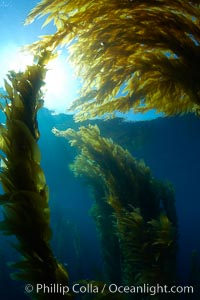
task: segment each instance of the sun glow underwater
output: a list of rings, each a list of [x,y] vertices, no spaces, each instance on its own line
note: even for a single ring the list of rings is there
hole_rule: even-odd
[[[47,72],[45,80],[45,85],[43,89],[44,95],[44,107],[56,113],[65,113],[72,102],[77,97],[78,93],[78,89],[80,88],[80,84],[78,80],[74,76],[72,67],[66,59],[61,53],[47,64]],[[29,52],[19,51],[21,50],[17,48],[13,48],[7,55],[3,55],[3,61],[4,63],[2,73],[0,85],[2,87],[4,86],[3,79],[10,70],[17,72],[21,72],[25,71],[27,65],[31,65],[34,63],[34,59],[33,55]]]
[[[44,95],[44,107],[50,110],[54,114],[64,113],[65,114],[72,114],[74,113],[67,110],[71,105],[74,99],[76,99],[79,95],[79,91],[81,87],[81,81],[75,75],[74,70],[72,66],[68,61],[65,52],[65,56],[59,49],[58,53],[59,55],[47,64],[47,73],[45,79],[45,85],[43,89]],[[23,51],[19,48],[11,46],[9,52],[2,52],[3,62],[1,74],[1,78],[0,85],[2,88],[4,86],[3,79],[10,70],[21,72],[25,71],[27,65],[32,65],[34,62],[34,58],[33,54],[27,51]],[[116,112],[116,116],[122,118],[126,120],[135,121],[142,121],[154,119],[163,115],[161,114],[157,114],[155,110],[153,110],[146,113],[135,113],[132,111],[125,113]]]

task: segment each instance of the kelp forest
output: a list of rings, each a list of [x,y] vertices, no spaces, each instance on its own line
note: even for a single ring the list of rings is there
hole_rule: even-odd
[[[16,271],[10,273],[13,280],[21,280],[32,287],[34,291],[27,293],[27,299],[100,299],[119,300],[134,299],[139,300],[158,299],[199,299],[200,291],[200,267],[198,263],[198,254],[194,251],[188,259],[192,262],[187,284],[193,286],[194,292],[189,295],[169,292],[170,288],[180,285],[178,268],[179,238],[181,234],[176,206],[176,190],[172,182],[162,180],[154,175],[148,164],[113,138],[104,135],[99,123],[110,119],[115,122],[117,113],[143,113],[154,110],[164,119],[171,116],[195,115],[198,119],[200,111],[200,1],[169,0],[95,0],[42,0],[30,12],[25,21],[26,26],[42,17],[44,26],[54,23],[55,33],[39,37],[35,43],[26,46],[22,51],[30,51],[34,56],[34,64],[27,66],[25,72],[17,72],[10,70],[4,82],[5,93],[1,95],[1,109],[5,117],[5,124],[1,124],[0,129],[1,168],[0,177],[3,193],[0,197],[0,202],[3,212],[3,219],[0,223],[1,234],[15,237],[16,241],[12,245],[20,258],[10,266]],[[82,277],[72,282],[68,267],[60,262],[52,250],[51,241],[56,233],[50,228],[51,210],[49,206],[49,191],[41,164],[41,153],[38,143],[40,138],[39,125],[37,116],[45,101],[44,84],[49,62],[59,55],[58,49],[67,49],[77,77],[81,79],[82,84],[79,95],[68,110],[73,113],[74,122],[79,126],[73,129],[66,122],[64,131],[53,127],[51,132],[59,139],[66,140],[76,153],[75,158],[70,164],[63,162],[63,167],[71,169],[71,175],[88,188],[92,201],[90,215],[94,222],[101,249],[103,264],[103,276],[92,280]],[[37,284],[41,283],[50,286],[55,285],[61,292],[52,293],[38,292]],[[76,293],[73,288],[77,284],[93,289],[86,294]],[[126,137],[122,130],[121,134],[127,143],[134,143],[139,137],[133,133]],[[75,247],[78,261],[80,252],[78,238]],[[153,294],[150,288],[160,286],[160,290]],[[75,229],[71,229],[71,234],[77,237]],[[120,288],[113,292],[114,285]],[[64,246],[70,249],[70,243]]]

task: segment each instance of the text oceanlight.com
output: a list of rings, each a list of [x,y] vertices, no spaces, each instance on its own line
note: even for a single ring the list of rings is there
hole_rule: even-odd
[[[70,287],[69,286],[65,286],[61,284],[51,284],[47,285],[47,284],[38,283],[35,287],[33,285],[29,284],[26,285],[25,288],[26,293],[30,293],[35,292],[33,293],[54,294],[60,294],[64,295],[68,293],[81,294],[96,294],[101,293],[108,292],[112,294],[116,293],[125,294],[148,294],[153,296],[157,294],[194,294],[194,286],[172,286],[156,284],[156,285],[145,284],[137,286],[125,286],[113,284],[102,284],[101,286],[93,284],[94,283],[82,284],[76,283]]]

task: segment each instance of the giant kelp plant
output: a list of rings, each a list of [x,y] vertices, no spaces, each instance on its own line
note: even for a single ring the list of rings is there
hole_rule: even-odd
[[[45,65],[50,57],[49,53],[45,51],[38,59],[37,64],[30,66],[23,72],[17,73],[13,71],[9,72],[8,77],[9,81],[5,80],[6,95],[0,95],[5,100],[5,104],[1,107],[5,114],[6,118],[6,125],[0,125],[0,148],[2,152],[1,159],[3,162],[0,174],[0,179],[4,192],[0,197],[0,203],[3,207],[4,220],[0,222],[0,228],[6,235],[14,235],[18,241],[14,245],[21,255],[21,260],[12,266],[18,270],[13,274],[14,278],[23,280],[33,285],[33,291],[30,295],[35,299],[59,299],[61,294],[54,295],[42,292],[36,292],[36,283],[50,284],[55,283],[66,285],[68,284],[68,274],[61,264],[54,257],[50,247],[51,230],[49,224],[48,187],[47,187],[44,174],[40,166],[41,155],[37,143],[39,137],[39,133],[37,121],[37,111],[43,104],[41,89],[44,83],[44,79],[46,71]],[[70,294],[66,294],[64,298],[71,298]]]
[[[53,20],[57,30],[55,34],[43,37],[41,41],[37,42],[30,47],[34,50],[41,46],[52,49],[60,45],[68,45],[73,41],[70,47],[70,58],[77,69],[78,75],[82,77],[84,81],[81,97],[75,101],[71,108],[78,109],[76,120],[81,120],[117,111],[126,112],[132,109],[137,112],[144,112],[153,108],[167,115],[179,114],[189,112],[199,113],[200,97],[200,77],[199,73],[200,57],[200,0],[189,1],[185,0],[138,0],[105,0],[101,1],[83,0],[42,0],[31,12],[26,20],[27,24],[33,21],[36,17],[47,16],[44,26]]]
[[[169,184],[164,184],[155,180],[152,176],[148,167],[142,162],[138,162],[129,152],[113,142],[112,140],[101,137],[99,127],[90,125],[87,127],[81,127],[78,132],[71,129],[64,131],[52,130],[58,136],[63,136],[70,140],[71,146],[77,146],[81,152],[76,158],[74,163],[71,167],[76,176],[81,176],[85,182],[93,188],[95,202],[92,211],[102,242],[104,256],[109,252],[109,257],[106,256],[106,262],[108,269],[111,282],[116,278],[115,270],[119,269],[118,278],[118,282],[130,285],[148,283],[153,285],[157,283],[168,284],[174,284],[176,275],[177,232],[177,221],[174,203],[174,197],[173,190]],[[111,266],[115,267],[110,271]],[[112,260],[108,261],[111,256]]]

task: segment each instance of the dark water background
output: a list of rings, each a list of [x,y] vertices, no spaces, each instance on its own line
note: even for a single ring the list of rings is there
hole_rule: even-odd
[[[151,169],[155,178],[172,182],[176,192],[176,202],[179,224],[179,284],[187,284],[189,275],[191,252],[196,249],[200,254],[200,241],[199,237],[200,225],[199,221],[200,209],[200,162],[199,158],[200,152],[200,142],[199,138],[200,120],[191,114],[183,117],[161,118],[152,121],[138,122],[124,122],[120,118],[105,122],[97,121],[103,136],[112,137],[114,141],[129,149],[136,158],[143,159]],[[38,119],[41,136],[39,144],[42,155],[42,166],[45,173],[50,192],[51,224],[53,233],[52,244],[56,258],[66,265],[72,282],[81,279],[100,279],[103,275],[103,263],[101,257],[101,249],[94,223],[88,212],[93,202],[87,189],[79,179],[75,179],[73,174],[67,166],[72,163],[76,153],[76,149],[71,148],[66,139],[55,137],[51,132],[52,126],[62,130],[69,127],[77,128],[82,124],[75,124],[71,116],[63,115],[53,116],[47,109],[43,109],[39,112]],[[0,250],[0,284],[2,300],[17,299],[29,299],[24,293],[24,284],[10,279],[8,274],[11,270],[6,264],[17,260],[18,256],[9,244],[10,238],[2,237],[1,233]]]

